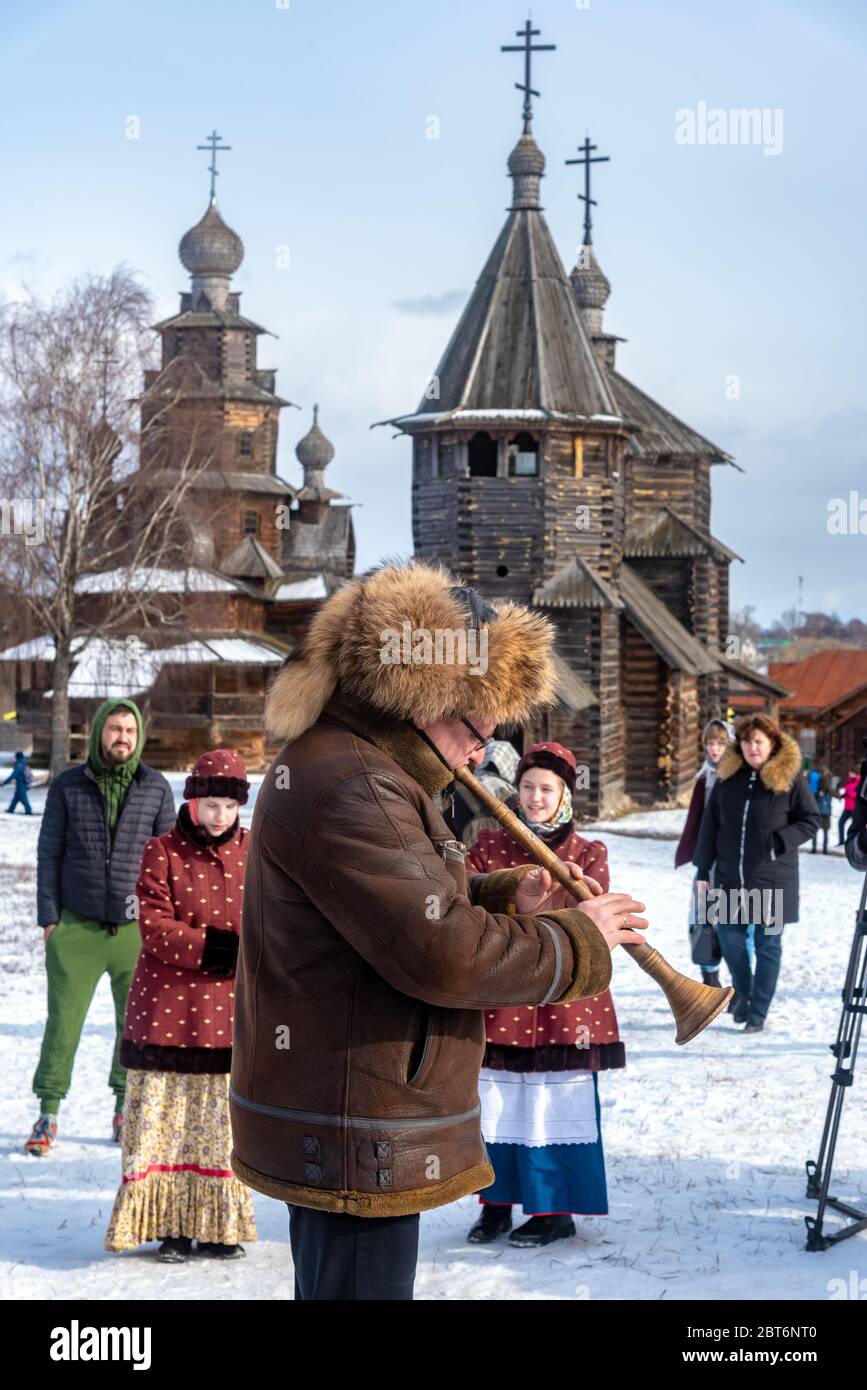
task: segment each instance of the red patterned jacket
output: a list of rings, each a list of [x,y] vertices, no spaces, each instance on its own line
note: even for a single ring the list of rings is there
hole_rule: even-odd
[[[235,964],[243,900],[243,887],[249,832],[240,826],[225,843],[211,845],[203,833],[200,844],[190,840],[177,825],[170,832],[146,841],[137,886],[142,947],[128,996],[124,1037],[139,1049],[151,1044],[163,1049],[231,1049],[233,1033]]]
[[[518,1006],[485,1011],[487,1045],[483,1066],[514,1071],[587,1070],[597,1071],[625,1066],[625,1056],[610,990],[589,999],[542,1006]],[[467,870],[482,873],[530,862],[529,856],[506,829],[481,830],[467,857]],[[607,892],[609,888],[607,849],[602,841],[587,841],[574,829],[559,842],[550,846],[561,860],[576,863]]]

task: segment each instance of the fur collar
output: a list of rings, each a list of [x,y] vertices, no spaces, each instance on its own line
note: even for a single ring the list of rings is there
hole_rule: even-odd
[[[782,743],[780,749],[768,759],[767,763],[761,768],[759,775],[762,782],[772,793],[781,794],[790,790],[800,772],[802,761],[802,753],[798,744],[790,735],[782,734]],[[736,742],[727,749],[718,766],[717,775],[720,781],[725,781],[743,769],[750,769],[742,754],[740,744]]]
[[[176,828],[179,834],[185,839],[198,847],[205,847],[215,849],[233,839],[238,833],[240,825],[239,817],[236,816],[234,823],[218,836],[213,836],[203,825],[193,823],[187,801],[183,801],[179,809],[176,824]]]
[[[346,726],[387,754],[432,797],[454,781],[453,774],[408,724],[336,693],[326,704],[323,714]]]

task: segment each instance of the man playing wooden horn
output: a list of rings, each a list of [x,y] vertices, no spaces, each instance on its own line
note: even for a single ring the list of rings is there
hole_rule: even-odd
[[[315,615],[301,648],[275,678],[266,710],[270,734],[283,742],[257,796],[245,883],[245,906],[237,975],[231,1093],[234,1172],[243,1182],[288,1204],[297,1299],[412,1299],[420,1213],[482,1189],[495,1181],[480,1130],[477,1079],[485,1045],[483,1012],[504,1005],[561,1002],[600,994],[610,983],[612,948],[642,942],[643,905],[626,894],[602,894],[580,907],[545,869],[528,865],[467,877],[464,846],[454,840],[441,813],[443,794],[458,767],[477,764],[485,741],[499,724],[521,724],[553,700],[552,627],[542,616],[511,602],[488,605],[437,565],[386,565],[340,588]]]

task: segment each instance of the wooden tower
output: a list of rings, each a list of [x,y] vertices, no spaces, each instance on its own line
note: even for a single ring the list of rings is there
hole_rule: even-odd
[[[529,61],[535,33],[525,28],[524,129],[507,162],[513,191],[507,219],[417,411],[389,421],[413,439],[412,511],[415,553],[445,561],[463,581],[492,598],[510,598],[542,608],[556,626],[561,703],[528,738],[555,738],[570,747],[585,770],[575,798],[579,808],[593,814],[609,812],[629,798],[646,803],[677,798],[687,791],[699,764],[702,724],[725,708],[728,671],[745,670],[723,653],[728,604],[728,566],[735,554],[709,534],[710,467],[731,459],[619,375],[615,365],[616,336],[604,332],[602,313],[611,288],[593,252],[590,230],[590,143],[583,148],[585,171],[585,243],[571,277],[565,270],[544,217],[539,193],[546,162],[532,134]]]

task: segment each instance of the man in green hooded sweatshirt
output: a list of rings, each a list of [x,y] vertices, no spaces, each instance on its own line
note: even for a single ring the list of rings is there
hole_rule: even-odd
[[[175,822],[174,799],[167,779],[141,761],[143,735],[141,713],[131,699],[107,699],[95,713],[86,762],[61,772],[49,788],[37,850],[37,916],[43,932],[48,993],[48,1016],[33,1087],[40,1104],[40,1115],[24,1148],[33,1155],[46,1155],[56,1142],[58,1106],[68,1091],[81,1031],[100,978],[108,973],[116,1012],[116,1041],[108,1084],[115,1095],[113,1137],[120,1140],[126,1075],[118,1060],[127,996],[140,947],[135,890],[142,852],[148,839],[165,833]]]

